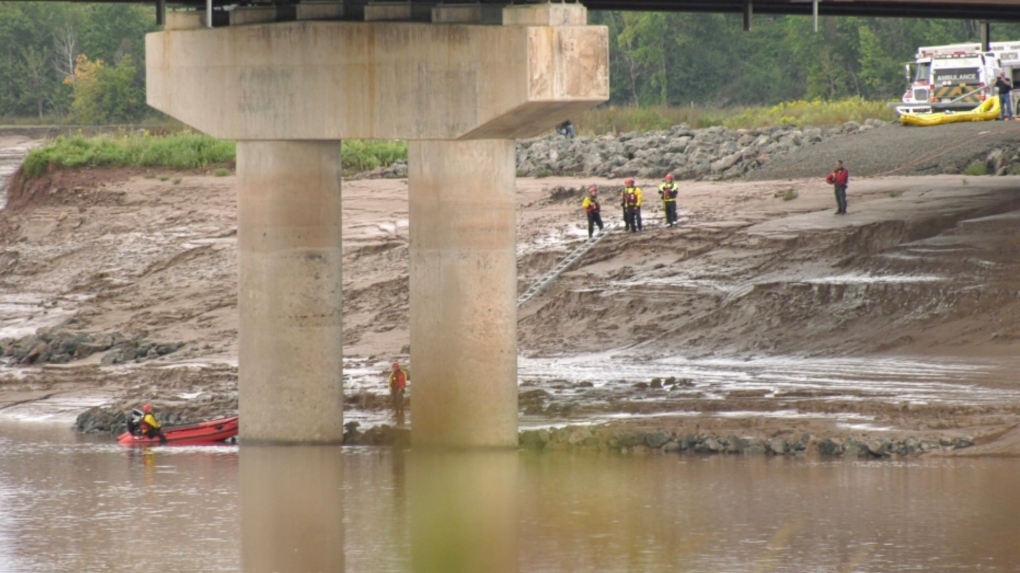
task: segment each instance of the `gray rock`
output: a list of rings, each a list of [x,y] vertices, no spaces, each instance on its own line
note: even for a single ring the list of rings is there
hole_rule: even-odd
[[[645,444],[651,448],[661,448],[672,440],[669,434],[662,432],[655,432],[657,433],[648,434],[645,438]]]

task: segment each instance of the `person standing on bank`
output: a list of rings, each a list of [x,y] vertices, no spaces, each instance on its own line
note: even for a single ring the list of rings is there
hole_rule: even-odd
[[[1007,75],[1005,71],[1000,71],[1000,74],[996,81],[1000,102],[1000,119],[1007,120],[1014,120],[1014,112],[1012,108],[1011,91],[1013,88],[1012,81]]]
[[[600,213],[600,206],[597,197],[597,187],[592,187],[588,190],[588,194],[585,198],[582,204],[582,208],[586,211],[588,224],[588,233],[589,239],[593,237],[594,226],[597,225],[600,232],[604,229]]]
[[[404,421],[404,396],[409,377],[406,371],[402,369],[398,362],[392,363],[392,371],[390,374],[388,383],[390,392],[391,402],[398,425],[403,425]]]
[[[624,205],[625,209],[625,219],[626,217],[626,209],[628,206],[628,201],[630,201],[632,219],[631,224],[631,231],[640,231],[643,229],[641,213],[641,208],[643,201],[643,191],[635,185],[635,180],[628,177],[625,181],[625,188],[623,192]]]
[[[625,231],[636,232],[637,228],[635,219],[635,215],[638,202],[638,197],[633,191],[632,187],[628,186],[627,182],[633,183],[632,179],[625,180],[625,187],[621,195],[621,206],[623,210],[623,216],[625,224]]]
[[[847,214],[847,198],[846,194],[849,176],[849,172],[845,168],[842,160],[838,160],[836,169],[829,174],[826,178],[827,183],[833,185],[838,208],[835,214]]]
[[[677,211],[676,200],[678,193],[678,186],[674,182],[674,178],[672,174],[667,174],[664,181],[659,187],[659,193],[662,199],[664,207],[665,219],[666,224],[670,227],[677,223]]]

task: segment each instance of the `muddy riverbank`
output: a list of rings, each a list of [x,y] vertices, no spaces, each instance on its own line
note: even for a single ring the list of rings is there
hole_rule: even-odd
[[[662,449],[689,451],[814,452],[840,444],[842,455],[912,455],[924,451],[1020,454],[1017,357],[1020,346],[1020,270],[1015,257],[1018,178],[946,176],[854,178],[850,190],[850,216],[835,217],[831,190],[821,179],[681,183],[679,228],[663,228],[652,180],[638,180],[646,190],[645,231],[628,235],[617,230],[547,291],[521,309],[519,327],[521,422],[525,442],[550,447]],[[0,417],[51,420],[68,425],[90,406],[126,410],[148,401],[174,419],[197,419],[236,412],[236,215],[234,179],[201,172],[88,169],[56,173],[13,190],[7,210],[0,212],[0,340],[6,363],[0,370]],[[383,371],[389,361],[408,359],[407,184],[401,179],[361,179],[344,182],[344,316],[346,417],[362,435],[392,422],[385,408]],[[619,181],[595,178],[549,177],[518,180],[518,277],[521,292],[585,238],[579,193],[591,183],[612,190]],[[132,340],[174,350],[103,363],[112,346],[59,364],[29,363],[8,350],[59,332]],[[604,215],[615,226],[619,211],[608,198]]]

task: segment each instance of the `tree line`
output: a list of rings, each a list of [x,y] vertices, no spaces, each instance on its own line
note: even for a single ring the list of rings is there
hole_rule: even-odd
[[[700,106],[716,107],[770,105],[786,100],[860,98],[871,100],[898,100],[905,87],[903,64],[911,58],[917,46],[977,41],[981,25],[976,21],[843,17],[821,17],[816,33],[811,18],[799,16],[754,16],[751,31],[744,31],[740,15],[592,11],[590,21],[610,28],[611,105]],[[157,30],[152,6],[42,2],[0,2],[0,117],[45,119],[86,124],[134,122],[154,113],[144,102],[144,34]],[[1020,24],[993,24],[993,40],[1020,40]]]

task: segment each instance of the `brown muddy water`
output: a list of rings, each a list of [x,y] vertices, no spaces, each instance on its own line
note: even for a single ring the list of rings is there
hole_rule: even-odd
[[[1020,571],[1020,460],[927,458],[904,461],[828,461],[765,457],[648,455],[644,456],[517,452],[459,453],[368,448],[235,446],[123,448],[108,438],[81,436],[59,425],[0,422],[0,573],[156,570],[168,572],[246,571],[409,572],[777,572]]]

